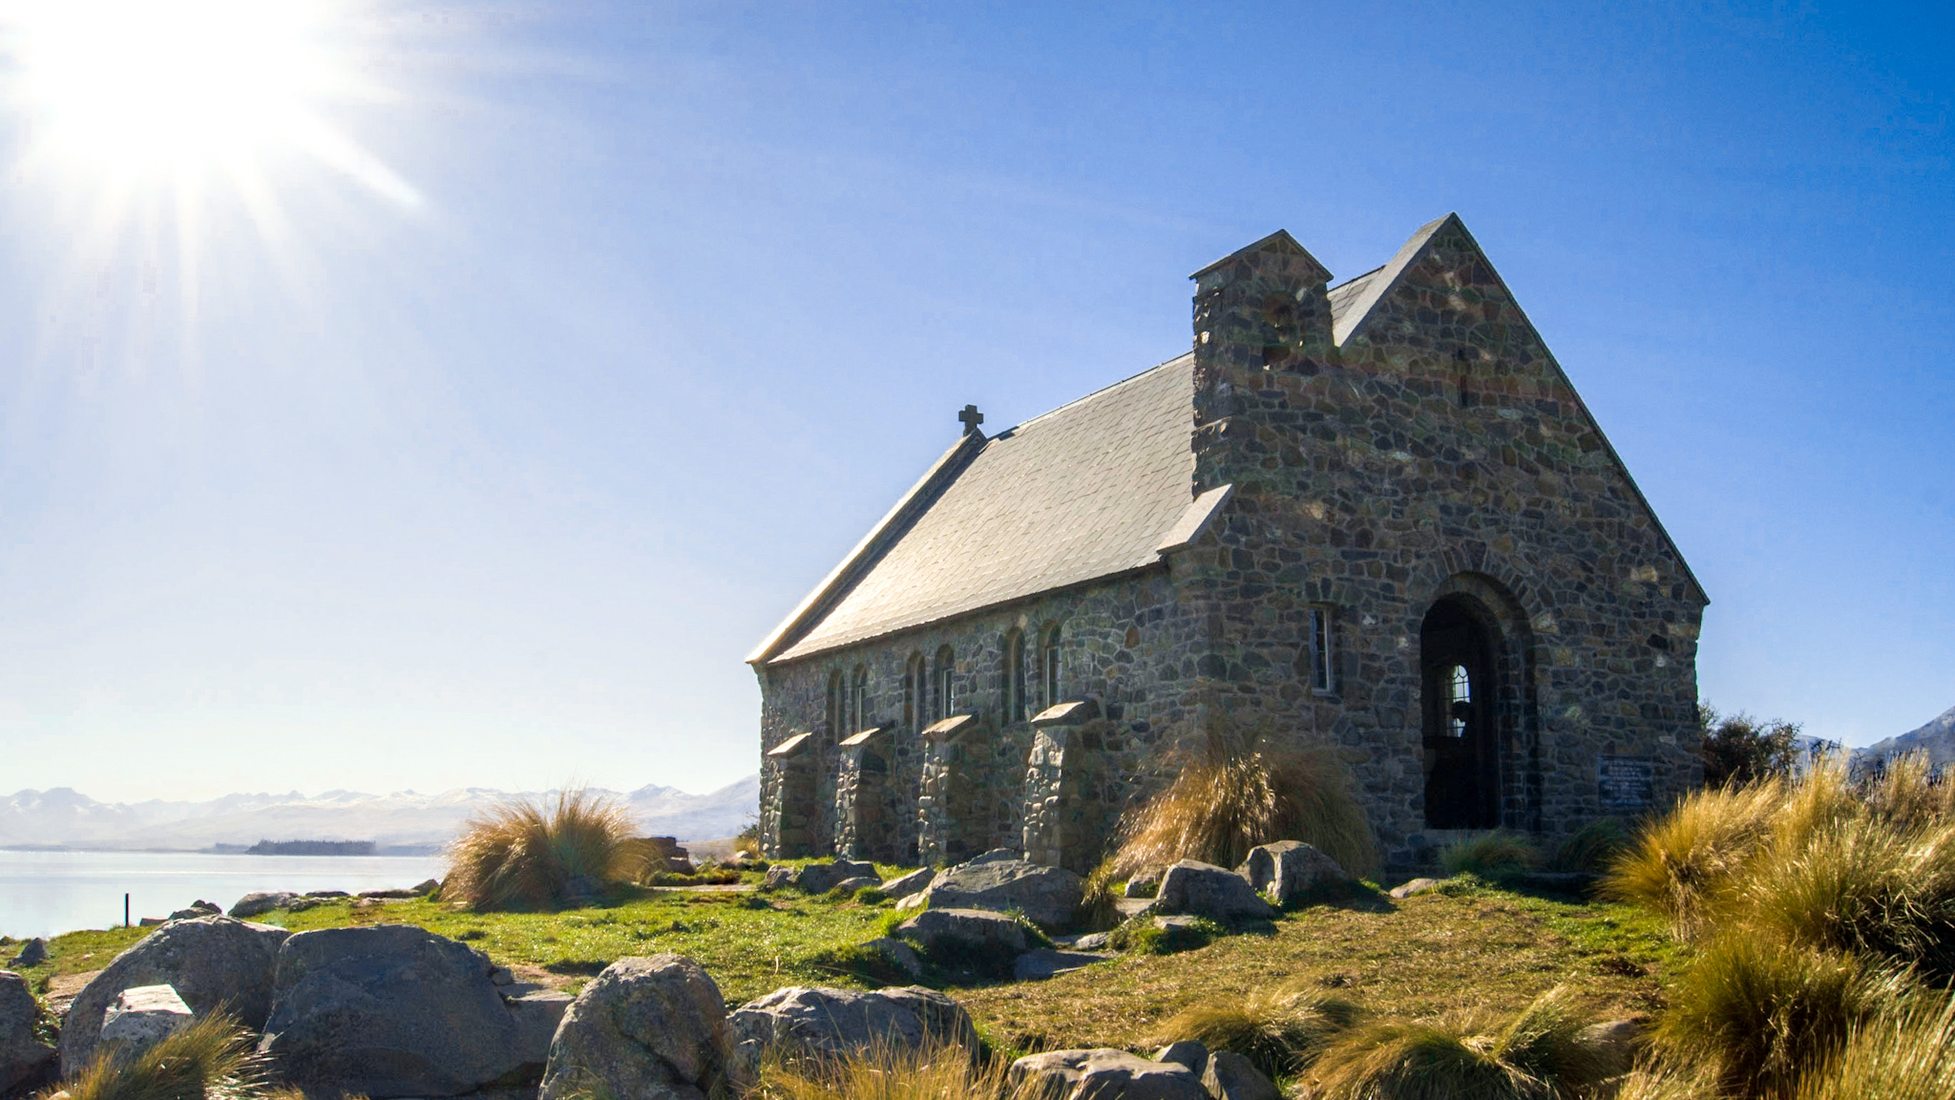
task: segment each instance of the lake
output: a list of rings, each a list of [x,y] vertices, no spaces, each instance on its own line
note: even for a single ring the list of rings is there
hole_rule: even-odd
[[[242,854],[0,850],[0,933],[20,938],[119,925],[123,917],[123,894],[130,894],[131,918],[164,917],[200,898],[228,908],[244,894],[260,890],[342,890],[350,892],[412,886],[441,874],[439,856],[401,857],[262,856]]]

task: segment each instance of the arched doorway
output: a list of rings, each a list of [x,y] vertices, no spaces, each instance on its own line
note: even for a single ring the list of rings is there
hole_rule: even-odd
[[[1463,596],[1448,596],[1437,601],[1424,617],[1419,636],[1425,777],[1425,825],[1434,829],[1492,828],[1500,825],[1500,751],[1498,638],[1490,616]]]

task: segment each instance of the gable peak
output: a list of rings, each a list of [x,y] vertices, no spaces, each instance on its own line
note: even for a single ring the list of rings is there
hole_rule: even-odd
[[[1294,258],[1292,262],[1317,283],[1328,282],[1331,273],[1284,229],[1278,230],[1199,269],[1190,275],[1190,279],[1203,280],[1235,262],[1261,255],[1280,255]]]

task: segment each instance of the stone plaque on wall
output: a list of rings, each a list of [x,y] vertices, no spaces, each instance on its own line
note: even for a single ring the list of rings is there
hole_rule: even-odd
[[[1640,811],[1650,808],[1654,800],[1654,761],[1649,757],[1602,754],[1598,758],[1598,772],[1600,803],[1603,811]]]

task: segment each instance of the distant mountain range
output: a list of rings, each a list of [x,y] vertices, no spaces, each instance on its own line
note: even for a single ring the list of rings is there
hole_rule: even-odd
[[[103,803],[67,787],[42,791],[25,790],[0,798],[0,846],[192,851],[272,840],[372,841],[379,849],[426,849],[448,843],[468,818],[507,799],[553,797],[556,792],[511,792],[469,787],[429,795],[410,791],[379,795],[338,789],[320,794],[233,794],[202,802],[152,800],[133,803]],[[625,803],[646,835],[673,835],[683,842],[732,836],[756,815],[760,785],[756,774],[704,795],[653,785],[630,791],[601,791]]]
[[[1874,743],[1858,751],[1856,755],[1885,758],[1903,752],[1924,751],[1928,754],[1931,764],[1944,765],[1955,761],[1955,706],[1951,708],[1917,729]]]

